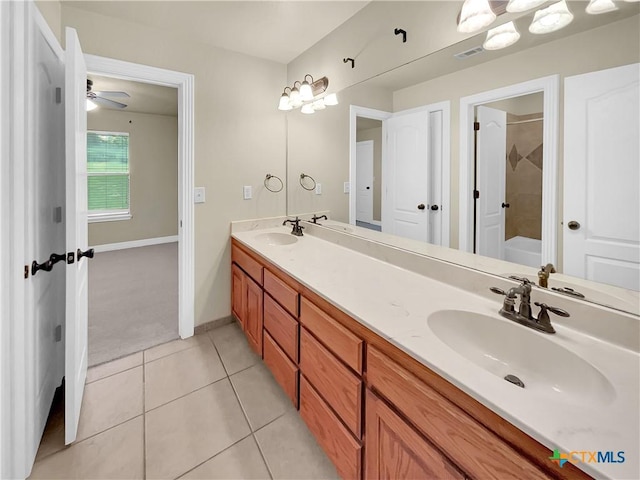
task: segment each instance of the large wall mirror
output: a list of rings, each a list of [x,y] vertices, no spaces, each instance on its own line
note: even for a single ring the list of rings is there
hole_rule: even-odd
[[[640,59],[640,4],[619,1],[615,11],[598,15],[585,14],[586,2],[568,2],[575,19],[568,27],[544,36],[528,33],[533,13],[515,20],[521,39],[514,45],[502,50],[477,52],[487,34],[483,33],[338,92],[339,105],[308,115],[288,112],[288,215],[330,210],[332,220],[352,225],[348,233],[363,235],[502,276],[525,276],[536,283],[541,266],[552,262],[557,272],[550,275],[547,286],[567,295],[640,315],[640,236],[638,70]],[[300,178],[312,177],[316,185],[312,190]],[[607,165],[591,159],[608,157]],[[623,256],[608,255],[612,249]]]

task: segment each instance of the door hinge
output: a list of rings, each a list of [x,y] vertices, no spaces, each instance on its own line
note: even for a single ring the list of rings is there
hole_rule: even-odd
[[[68,252],[67,255],[67,264],[73,264],[75,261],[75,253],[73,252]]]
[[[28,265],[25,265],[24,268],[24,278],[28,280],[30,269]]]
[[[479,122],[474,122],[474,131],[478,131],[480,130],[480,126]]]
[[[474,190],[473,193],[474,200],[475,199],[479,199],[480,197],[480,192],[478,190]]]
[[[56,87],[55,92],[55,100],[56,104],[58,104],[62,103],[62,90],[60,87]]]

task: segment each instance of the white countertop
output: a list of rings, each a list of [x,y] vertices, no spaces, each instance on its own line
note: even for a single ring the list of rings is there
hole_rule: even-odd
[[[376,259],[307,234],[290,245],[270,245],[257,239],[258,235],[268,232],[290,233],[290,226],[235,232],[232,236],[331,303],[398,347],[549,448],[567,453],[573,451],[604,451],[625,451],[623,463],[576,463],[577,467],[598,478],[640,478],[640,354],[609,343],[556,323],[556,335],[531,332],[572,352],[588,362],[611,383],[613,396],[596,401],[587,397],[568,396],[558,388],[556,393],[551,389],[543,393],[517,387],[471,362],[440,340],[429,327],[427,320],[431,314],[440,310],[464,310],[486,315],[511,325],[516,324],[499,316],[500,298],[490,299]],[[466,270],[459,266],[462,276]]]

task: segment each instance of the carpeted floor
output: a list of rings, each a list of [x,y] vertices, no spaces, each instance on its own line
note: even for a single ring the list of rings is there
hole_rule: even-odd
[[[96,365],[178,338],[178,243],[165,244],[99,253],[89,263],[89,366]]]

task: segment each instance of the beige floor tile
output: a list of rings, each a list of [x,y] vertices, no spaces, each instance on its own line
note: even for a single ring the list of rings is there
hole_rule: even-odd
[[[257,430],[290,410],[294,410],[293,404],[275,380],[266,366],[261,362],[230,377],[232,383],[253,431]]]
[[[214,382],[226,376],[224,369],[214,346],[208,341],[190,348],[145,364],[145,407],[147,411],[187,394]]]
[[[256,439],[263,454],[269,469],[274,479],[340,479],[334,467],[315,440],[300,417],[297,411],[293,411],[276,420],[255,433]]]
[[[123,424],[81,442],[76,443],[65,449],[49,456],[35,463],[30,478],[63,479],[141,479],[144,475],[144,453],[143,424],[142,415]]]
[[[144,351],[144,362],[147,363],[177,352],[188,349],[203,343],[209,343],[210,341],[206,334],[202,334],[198,335],[195,335],[186,339],[180,339],[165,343]]]
[[[86,383],[91,383],[95,381],[120,372],[142,365],[143,361],[143,352],[139,352],[110,362],[108,362],[88,369]]]
[[[197,479],[223,480],[248,479],[270,479],[270,475],[255,441],[253,436],[249,436],[214,457],[190,472],[179,478],[192,480]]]
[[[139,366],[134,368],[96,381],[85,386],[77,437],[77,442],[128,420],[143,413],[143,367]]]
[[[146,452],[147,478],[177,478],[251,433],[228,378],[146,413]]]
[[[248,344],[245,336],[237,322],[233,323],[207,332],[219,352],[228,375],[231,375],[260,362],[261,358],[252,351]]]

